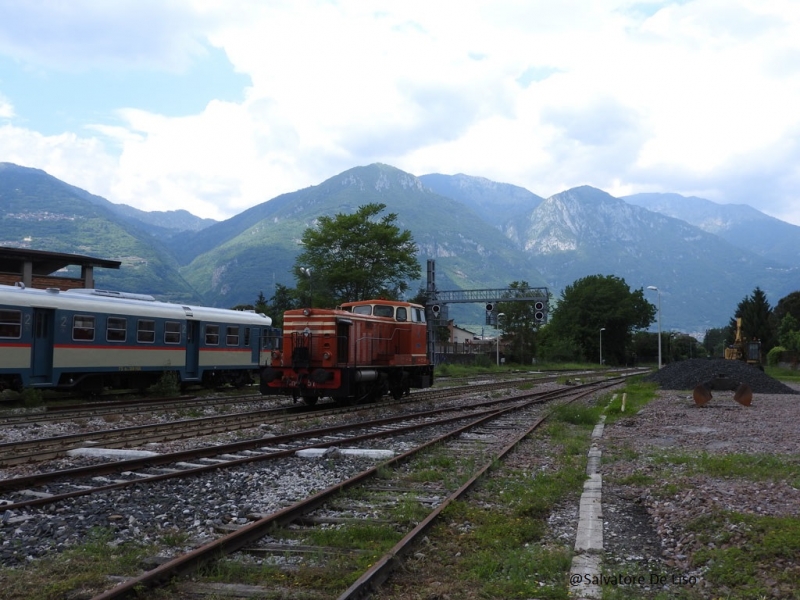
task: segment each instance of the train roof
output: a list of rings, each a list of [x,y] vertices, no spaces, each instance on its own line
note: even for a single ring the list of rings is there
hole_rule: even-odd
[[[162,302],[149,295],[96,289],[73,289],[64,291],[54,288],[45,290],[15,286],[0,285],[0,305],[11,305],[41,308],[66,309],[76,311],[100,312],[118,315],[147,316],[155,318],[171,318],[233,323],[257,326],[269,326],[273,323],[270,317],[254,311],[241,311],[228,309]]]
[[[406,301],[398,300],[376,299],[370,300],[356,301],[343,303],[339,306],[343,309],[348,309],[354,306],[371,305],[407,306],[412,306],[422,308],[422,305]]]

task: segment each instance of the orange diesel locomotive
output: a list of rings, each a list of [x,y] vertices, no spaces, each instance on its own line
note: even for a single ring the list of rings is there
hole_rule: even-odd
[[[273,351],[270,364],[261,370],[260,392],[265,395],[292,395],[295,399],[302,398],[307,405],[314,405],[320,397],[330,397],[338,401],[362,402],[375,400],[387,393],[398,399],[412,388],[431,387],[433,380],[433,367],[426,355],[426,327],[424,306],[401,301],[369,300],[345,303],[336,309],[316,309],[312,308],[289,310],[284,314],[282,351]]]

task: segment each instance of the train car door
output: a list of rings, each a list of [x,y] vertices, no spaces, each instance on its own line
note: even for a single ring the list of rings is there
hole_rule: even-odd
[[[256,365],[260,366],[261,352],[261,330],[258,328],[254,328],[246,327],[245,330],[245,338],[244,342],[245,346],[251,348],[251,361]]]
[[[341,319],[337,319],[336,327],[337,345],[337,359],[339,364],[347,364],[350,360],[349,346],[350,342],[350,328],[352,324],[352,320],[339,318]]]
[[[33,317],[32,362],[31,383],[52,383],[53,373],[54,325],[54,309],[34,308]]]
[[[186,320],[186,354],[185,379],[196,379],[199,375],[199,343],[200,325],[199,321],[191,320]]]

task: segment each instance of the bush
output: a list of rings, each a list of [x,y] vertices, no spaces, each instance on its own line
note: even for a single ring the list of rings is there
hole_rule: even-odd
[[[774,346],[768,353],[766,359],[767,365],[772,366],[777,366],[782,353],[787,352],[786,348],[779,346]]]
[[[43,403],[43,395],[41,390],[33,388],[25,388],[20,395],[24,406],[30,408],[40,407]]]
[[[154,394],[160,396],[175,396],[180,395],[180,387],[178,375],[175,371],[165,371],[156,383],[149,388],[149,391]]]
[[[493,366],[494,364],[489,358],[486,354],[479,354],[475,356],[474,365],[477,367],[488,368]]]

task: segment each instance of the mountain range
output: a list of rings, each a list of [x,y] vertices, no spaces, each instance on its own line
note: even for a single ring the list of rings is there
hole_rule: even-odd
[[[204,220],[185,211],[148,212],[110,202],[38,170],[0,162],[0,245],[75,253],[122,261],[119,271],[102,269],[95,272],[98,287],[153,294],[161,299],[224,306],[253,303],[261,292],[270,299],[277,283],[294,287],[291,271],[303,231],[320,216],[350,212],[369,202],[383,203],[397,218],[398,227],[410,230],[418,246],[422,277],[427,259],[436,259],[437,286],[440,290],[502,288],[517,280],[551,290],[556,300],[566,285],[591,274],[623,277],[631,289],[643,288],[653,304],[661,303],[663,329],[700,334],[707,328],[726,326],[738,303],[760,286],[773,306],[789,292],[800,290],[800,227],[775,219],[745,205],[722,205],[700,198],[668,194],[640,194],[619,198],[585,185],[544,198],[520,187],[471,176],[432,174],[416,176],[384,164],[355,167],[316,185],[265,201],[225,221]],[[451,307],[450,316],[463,326],[483,323],[483,306],[464,304]],[[414,291],[426,283],[422,280],[411,285]]]

